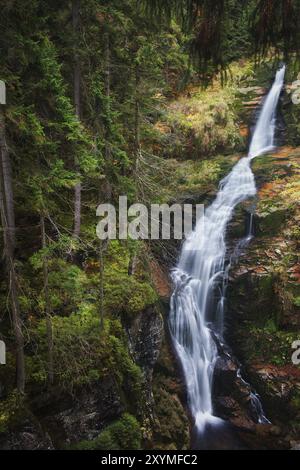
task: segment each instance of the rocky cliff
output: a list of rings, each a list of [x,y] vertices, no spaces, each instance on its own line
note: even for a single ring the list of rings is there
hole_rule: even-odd
[[[227,338],[244,366],[245,375],[261,396],[266,413],[272,423],[278,426],[276,433],[282,447],[292,447],[299,438],[299,411],[300,368],[292,363],[293,341],[299,339],[300,312],[299,307],[300,280],[299,251],[299,194],[300,148],[281,148],[278,153],[262,157],[254,161],[254,169],[259,187],[254,220],[255,237],[231,270],[228,294],[228,313]],[[268,432],[266,427],[263,432]]]

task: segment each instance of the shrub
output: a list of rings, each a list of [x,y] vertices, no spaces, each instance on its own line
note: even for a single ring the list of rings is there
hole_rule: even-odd
[[[55,383],[60,385],[64,389],[72,392],[74,387],[92,383],[108,374],[113,375],[117,385],[129,398],[138,402],[140,394],[141,371],[131,358],[128,350],[127,339],[119,320],[105,319],[103,331],[100,327],[100,321],[92,307],[84,305],[79,312],[68,317],[53,317],[52,321],[53,325],[55,377]],[[47,356],[46,323],[44,319],[31,326],[30,334],[31,339],[30,348],[30,355],[26,356],[28,379],[32,387],[44,387],[47,377]]]
[[[97,438],[91,441],[83,441],[73,447],[74,448],[80,450],[139,450],[141,447],[141,432],[140,425],[134,416],[127,413],[125,413],[119,420],[112,423],[103,430]]]

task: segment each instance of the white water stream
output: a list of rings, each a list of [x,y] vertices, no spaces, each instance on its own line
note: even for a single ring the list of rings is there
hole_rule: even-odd
[[[198,221],[194,230],[183,245],[179,261],[177,267],[172,274],[174,289],[171,301],[171,306],[169,322],[174,345],[182,366],[186,383],[189,407],[194,418],[196,427],[200,431],[204,429],[206,423],[216,423],[220,421],[214,414],[212,403],[212,381],[215,364],[218,357],[218,352],[212,332],[222,337],[224,320],[223,315],[223,297],[218,303],[218,307],[211,309],[215,302],[215,287],[223,282],[226,275],[225,257],[226,253],[226,229],[237,205],[248,198],[255,196],[257,190],[253,173],[251,169],[251,160],[255,157],[269,151],[274,148],[274,141],[277,105],[284,82],[285,65],[277,73],[274,83],[265,100],[255,128],[250,147],[248,156],[241,159],[227,176],[221,181],[219,191],[214,201],[206,210],[202,220]]]

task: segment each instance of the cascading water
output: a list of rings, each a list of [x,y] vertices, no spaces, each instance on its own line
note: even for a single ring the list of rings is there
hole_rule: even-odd
[[[207,423],[217,423],[223,421],[213,415],[212,396],[212,383],[214,368],[218,355],[217,347],[214,339],[216,335],[222,338],[223,330],[223,295],[215,307],[215,287],[226,278],[227,268],[225,264],[226,246],[225,238],[227,226],[232,217],[235,207],[244,200],[257,194],[254,176],[250,166],[252,158],[267,152],[274,147],[275,123],[276,109],[284,81],[285,65],[277,73],[274,83],[263,105],[253,136],[248,156],[241,159],[221,182],[219,191],[215,200],[206,210],[203,218],[197,222],[195,229],[184,243],[178,265],[172,274],[174,289],[171,299],[171,305],[169,321],[171,334],[175,348],[181,363],[186,383],[189,407],[194,418],[197,430],[201,432]]]
[[[274,83],[266,99],[259,117],[251,143],[249,151],[249,157],[252,158],[267,152],[274,148],[274,143],[276,119],[276,113],[277,105],[283,85],[286,67],[284,65],[277,73]]]

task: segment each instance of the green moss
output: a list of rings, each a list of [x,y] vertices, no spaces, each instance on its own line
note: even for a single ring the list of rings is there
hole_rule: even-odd
[[[198,202],[203,201],[203,197],[209,192],[216,190],[220,181],[230,170],[236,160],[236,156],[222,156],[218,155],[208,160],[195,161],[191,160],[180,161],[172,159],[168,160],[166,165],[169,173],[169,177],[162,194],[163,198],[163,202],[175,201],[181,198],[191,197]]]
[[[200,155],[211,155],[221,151],[229,152],[241,147],[242,141],[237,123],[237,90],[234,82],[228,82],[223,88],[220,83],[216,82],[213,87],[204,90],[200,88],[193,90],[192,96],[186,97],[181,97],[169,105],[161,127],[165,129],[161,137],[162,142],[162,147],[169,157],[182,159],[182,155],[188,154],[191,158],[196,158]]]
[[[264,327],[266,323],[271,320],[277,323],[279,312],[279,306],[275,298],[275,281],[276,279],[272,273],[263,275],[244,278],[242,277],[230,291],[229,296],[229,300],[232,307],[236,312],[236,316],[239,320],[239,322],[250,321],[252,325],[259,327]],[[251,302],[248,302],[249,296],[251,296]]]
[[[158,388],[154,387],[154,393],[156,405],[155,410],[157,418],[158,416],[159,424],[155,431],[155,448],[162,449],[175,450],[188,449],[190,437],[189,434],[189,425],[185,410],[184,409],[177,396],[168,391],[162,383]]]
[[[15,384],[15,377],[16,363],[15,356],[8,350],[6,353],[6,365],[4,366],[0,366],[0,383],[2,387],[5,394],[9,394],[10,393],[14,390]]]
[[[147,262],[143,257],[145,253],[145,248],[140,242],[130,240],[123,243],[116,240],[109,243],[108,249],[105,253],[104,266],[104,312],[107,317],[114,317],[118,316],[131,317],[142,311],[147,307],[156,303],[158,299],[157,294],[151,283]],[[89,271],[88,280],[89,287],[88,298],[94,303],[98,302],[99,294],[99,262],[95,261],[88,266]],[[133,275],[128,274],[131,257],[135,257],[137,261],[137,268]]]
[[[116,421],[105,428],[96,439],[89,441],[83,441],[74,446],[73,449],[80,450],[137,450],[141,449],[141,430],[140,425],[134,416],[126,413],[117,421]]]
[[[247,362],[256,361],[282,366],[291,364],[291,356],[293,351],[292,346],[293,342],[298,339],[298,334],[294,332],[279,331],[275,323],[268,321],[264,328],[256,328],[249,325],[249,332],[246,338],[245,334],[244,337],[243,348],[245,357],[247,358]]]
[[[80,312],[69,317],[52,317],[53,325],[55,377],[55,384],[68,391],[72,391],[76,387],[95,382],[109,374],[113,376],[120,391],[128,402],[139,403],[141,392],[141,372],[138,366],[133,362],[128,349],[127,338],[119,320],[106,319],[104,323],[104,330],[100,329],[100,321],[93,309],[87,307]],[[33,389],[42,389],[45,385],[47,377],[47,354],[46,327],[45,320],[41,320],[31,328],[31,354],[26,356],[26,363],[29,385]]]
[[[300,307],[300,296],[296,297],[293,299],[293,304],[298,307]]]
[[[274,208],[270,209],[268,213],[260,214],[259,223],[259,231],[264,235],[275,235],[282,227],[287,217],[286,210],[282,209],[278,209]]]
[[[183,387],[178,375],[178,371],[176,365],[176,361],[170,347],[167,338],[164,338],[159,358],[154,371],[153,382],[153,391],[155,402],[155,415],[157,421],[153,430],[153,440],[152,444],[154,449],[179,450],[189,449],[190,444],[189,422],[182,398],[184,394]]]
[[[84,271],[79,267],[58,257],[56,251],[58,248],[54,243],[54,247],[48,250],[47,254],[50,258],[49,263],[49,285],[51,309],[56,313],[62,313],[65,315],[69,314],[76,310],[85,296],[87,296],[89,288],[88,279]],[[44,250],[40,250],[30,258],[30,264],[33,270],[32,276],[33,278],[33,285],[36,290],[36,301],[34,304],[28,291],[28,295],[21,298],[22,306],[27,310],[34,308],[41,312],[45,311],[44,298],[44,292],[40,287],[42,284],[42,273]]]
[[[299,413],[300,411],[300,390],[299,388],[294,391],[293,396],[291,400],[291,405],[294,409],[296,413]]]
[[[148,282],[142,281],[131,275],[114,272],[110,277],[106,279],[105,286],[105,297],[104,301],[106,312],[118,315],[124,313],[130,316],[134,315],[144,310],[148,306],[153,305],[158,301],[158,297],[152,286]]]
[[[0,401],[0,434],[8,431],[13,428],[21,422],[28,413],[25,406],[24,398],[15,391],[10,394],[6,400]]]
[[[286,126],[286,139],[288,144],[291,145],[296,146],[300,144],[300,106],[293,103],[292,98],[293,93],[300,87],[296,86],[291,89],[287,88],[286,90],[284,104],[282,110]],[[287,83],[291,85],[298,80],[298,75],[299,67],[298,63],[291,63],[287,70],[287,74],[286,79]]]

